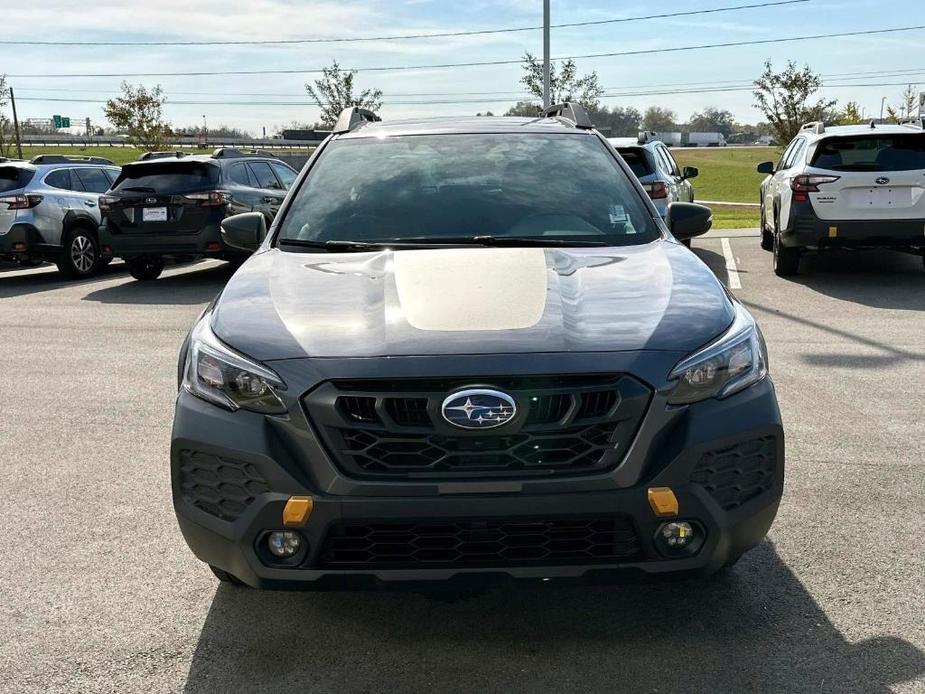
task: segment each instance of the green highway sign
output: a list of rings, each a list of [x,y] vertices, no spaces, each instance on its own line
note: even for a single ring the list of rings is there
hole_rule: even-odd
[[[53,115],[53,122],[55,128],[70,128],[70,117],[63,117],[60,115]]]

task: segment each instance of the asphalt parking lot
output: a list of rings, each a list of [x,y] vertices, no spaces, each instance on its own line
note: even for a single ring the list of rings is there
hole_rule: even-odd
[[[117,263],[89,282],[63,282],[53,267],[0,272],[0,350],[7,365],[0,383],[0,535],[5,552],[0,568],[0,690],[12,692],[498,691],[693,692],[925,692],[925,350],[925,275],[920,258],[884,252],[810,259],[807,273],[790,280],[776,278],[754,235],[722,239],[717,232],[695,242],[695,250],[755,313],[766,336],[787,433],[788,470],[784,500],[769,539],[726,574],[709,580],[585,589],[556,587],[518,592],[500,591],[448,600],[408,593],[265,593],[222,586],[189,553],[176,527],[170,500],[167,463],[178,346],[194,318],[230,276],[230,267],[212,262],[171,268],[155,283],[135,283]]]

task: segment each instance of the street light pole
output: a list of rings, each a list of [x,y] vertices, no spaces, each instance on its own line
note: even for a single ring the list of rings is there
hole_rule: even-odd
[[[883,96],[881,101],[880,116],[879,120],[882,124],[883,118],[883,114],[886,97],[887,96]]]
[[[203,141],[206,145],[208,141],[208,132],[207,128],[206,115],[204,114],[202,115],[203,123]]]
[[[543,26],[543,48],[544,52],[543,73],[543,107],[547,109],[550,105],[550,0],[543,0],[544,21]]]

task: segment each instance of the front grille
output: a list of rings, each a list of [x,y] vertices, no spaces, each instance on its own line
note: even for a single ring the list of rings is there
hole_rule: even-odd
[[[691,481],[702,486],[724,510],[734,509],[774,487],[777,467],[777,444],[775,436],[768,436],[704,454],[691,475]]]
[[[343,523],[332,526],[325,538],[320,560],[323,567],[352,568],[479,568],[525,565],[554,565],[611,563],[638,559],[641,553],[637,533],[627,518],[620,516],[609,518],[583,518],[540,520],[454,520],[417,523]]]
[[[237,519],[255,499],[257,495],[269,491],[269,486],[253,464],[219,457],[199,452],[184,450],[180,452],[180,485],[184,500],[204,511],[223,520],[232,521]]]
[[[545,476],[597,472],[614,467],[623,458],[641,422],[652,392],[643,384],[626,375],[567,376],[446,379],[412,379],[381,381],[332,381],[324,384],[304,397],[305,408],[334,460],[348,476],[363,478],[432,478]],[[460,430],[444,420],[439,409],[447,395],[464,388],[479,387],[501,388],[517,402],[517,415],[507,424],[488,430]]]

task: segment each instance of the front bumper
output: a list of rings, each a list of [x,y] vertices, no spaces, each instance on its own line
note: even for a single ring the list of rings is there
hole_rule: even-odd
[[[681,574],[710,574],[763,540],[775,516],[783,487],[784,438],[772,382],[766,380],[724,401],[712,400],[682,408],[667,408],[658,393],[627,457],[616,468],[602,474],[538,480],[502,480],[449,483],[410,481],[370,482],[343,477],[308,426],[302,429],[301,413],[277,419],[241,411],[228,413],[182,391],[178,397],[171,453],[173,499],[181,531],[196,556],[255,587],[279,589],[372,589],[426,585],[477,586],[554,581],[592,583]],[[329,560],[327,540],[334,529],[355,524],[526,521],[578,518],[620,518],[632,527],[638,551],[613,560],[488,562],[484,565],[343,566]],[[706,534],[702,545],[693,556],[666,559],[654,540],[659,525],[673,518],[657,518],[648,502],[647,488],[669,486],[680,501],[677,519],[693,522]],[[290,496],[312,496],[315,508],[301,532],[310,549],[293,565],[273,564],[261,545],[268,531],[281,530],[282,509]],[[704,460],[737,455],[757,441],[764,441],[763,482],[736,501],[737,488],[753,483],[757,467],[737,471],[704,469]]]
[[[783,246],[805,248],[886,248],[925,249],[925,219],[887,220],[824,220],[817,217],[811,202],[794,202],[791,207],[789,224],[781,232],[780,240]]]
[[[152,233],[116,233],[105,223],[100,227],[99,234],[101,247],[110,249],[111,254],[116,257],[127,258],[143,256],[168,257],[209,257],[220,258],[247,255],[229,246],[224,241],[220,232],[220,223],[208,223],[199,231],[190,234]]]

